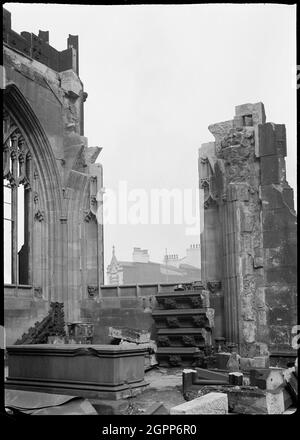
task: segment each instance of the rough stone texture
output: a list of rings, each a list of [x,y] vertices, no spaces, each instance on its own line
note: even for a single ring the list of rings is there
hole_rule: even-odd
[[[204,200],[199,208],[203,210],[204,228],[201,238],[202,280],[209,281],[213,279],[221,281],[224,304],[224,313],[216,308],[216,315],[224,315],[223,324],[224,334],[227,340],[238,343],[241,356],[253,357],[264,356],[271,352],[286,351],[291,350],[291,330],[296,321],[296,216],[293,203],[293,191],[286,182],[285,171],[286,141],[285,125],[279,124],[267,123],[263,103],[237,105],[234,120],[211,125],[209,129],[215,138],[215,142],[204,144],[199,151],[199,170],[200,186],[204,191]]]
[[[283,390],[279,390],[276,392],[265,391],[254,387],[241,387],[236,389],[228,390],[228,399],[230,412],[241,414],[281,414],[285,411]]]
[[[177,406],[170,409],[170,414],[176,415],[187,414],[228,414],[228,399],[226,394],[222,393],[213,392],[192,400],[183,404]]]
[[[21,36],[11,30],[10,15],[6,10],[4,16],[5,24],[4,53],[3,57],[6,76],[6,87],[4,91],[4,177],[9,180],[15,193],[18,185],[23,184],[26,191],[26,243],[19,255],[20,263],[19,277],[15,276],[11,284],[5,286],[5,323],[7,343],[12,343],[37,320],[41,320],[46,315],[51,301],[64,302],[66,321],[80,320],[80,303],[103,284],[103,229],[96,219],[97,210],[101,203],[102,175],[102,164],[94,163],[101,149],[97,147],[89,147],[83,132],[83,103],[86,97],[81,80],[78,76],[78,49],[76,45],[77,37],[70,36],[67,51],[58,52],[43,40],[45,33],[33,38],[26,32]],[[9,167],[9,160],[16,164],[19,160],[21,172],[14,164],[11,173]],[[13,267],[17,268],[17,252],[14,252]],[[40,52],[33,52],[38,44]],[[69,64],[68,53],[73,56]],[[96,196],[100,190],[100,201]],[[13,196],[15,205],[17,199]]]

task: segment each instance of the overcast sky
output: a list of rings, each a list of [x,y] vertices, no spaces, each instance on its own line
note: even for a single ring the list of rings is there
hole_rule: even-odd
[[[116,189],[120,180],[127,181],[129,188],[177,188],[181,189],[196,188],[198,184],[197,157],[200,144],[214,140],[207,128],[209,124],[233,118],[235,105],[263,101],[268,121],[286,124],[288,145],[287,170],[288,181],[295,190],[296,184],[296,6],[268,4],[230,5],[165,5],[121,6],[22,4],[6,4],[6,8],[12,13],[12,27],[16,32],[27,31],[37,34],[39,30],[50,30],[50,44],[59,50],[65,49],[68,34],[79,35],[80,76],[88,96],[85,106],[85,133],[91,146],[102,146],[103,150],[98,160],[104,167],[104,187]],[[106,225],[105,230],[105,268],[110,261],[112,244],[116,246],[117,258],[131,261],[132,248],[136,246],[149,249],[151,261],[161,261],[166,247],[168,252],[184,256],[186,247],[199,241],[199,236],[185,236],[185,225],[120,225],[116,226]]]

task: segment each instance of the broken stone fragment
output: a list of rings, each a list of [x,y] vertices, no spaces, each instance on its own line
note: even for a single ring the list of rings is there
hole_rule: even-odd
[[[242,386],[243,384],[243,373],[239,372],[230,372],[229,375],[229,384],[232,385]]]
[[[274,391],[284,384],[284,370],[280,368],[260,368],[256,369],[252,369],[250,372],[250,386],[256,386],[262,389],[270,391]]]
[[[240,356],[236,353],[234,352],[233,354],[232,352],[226,366],[229,371],[232,372],[238,372],[240,368],[239,362]]]
[[[197,398],[174,407],[170,409],[170,414],[178,415],[189,414],[228,414],[228,399],[226,393],[213,392]]]
[[[228,391],[228,397],[229,411],[234,413],[243,414],[282,414],[285,408],[283,391],[282,389],[277,392],[272,392],[259,389],[255,387],[235,387]]]

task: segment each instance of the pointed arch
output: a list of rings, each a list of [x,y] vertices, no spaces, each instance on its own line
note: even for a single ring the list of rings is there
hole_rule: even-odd
[[[28,268],[29,279],[28,284],[32,286],[33,292],[38,291],[43,293],[39,297],[49,301],[62,286],[62,270],[57,270],[62,264],[63,247],[60,220],[63,209],[63,193],[61,177],[49,140],[39,120],[28,101],[24,96],[15,83],[10,82],[3,93],[4,99],[4,109],[8,117],[18,129],[29,150],[27,154],[34,165],[34,171],[32,164],[30,170],[32,177],[32,186],[29,185],[29,224],[27,230],[30,237],[28,241]],[[38,194],[34,191],[38,188]],[[24,260],[27,260],[27,255]]]
[[[62,187],[58,167],[50,143],[42,126],[29,103],[17,86],[13,83],[9,83],[4,90],[4,106],[6,110],[12,117],[22,133],[30,148],[40,176],[41,176],[41,184],[46,193],[50,191],[52,197],[46,199],[49,204],[55,206],[49,206],[50,210],[54,210],[61,213],[62,205]]]

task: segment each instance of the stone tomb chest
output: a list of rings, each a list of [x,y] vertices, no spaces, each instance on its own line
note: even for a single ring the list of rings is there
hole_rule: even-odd
[[[6,388],[37,391],[73,395],[96,399],[110,399],[115,400],[137,394],[142,391],[147,384],[144,380],[144,361],[145,349],[133,348],[126,348],[110,345],[68,344],[64,345],[46,344],[38,344],[34,345],[16,345],[7,347],[8,359],[8,376],[5,384]]]

